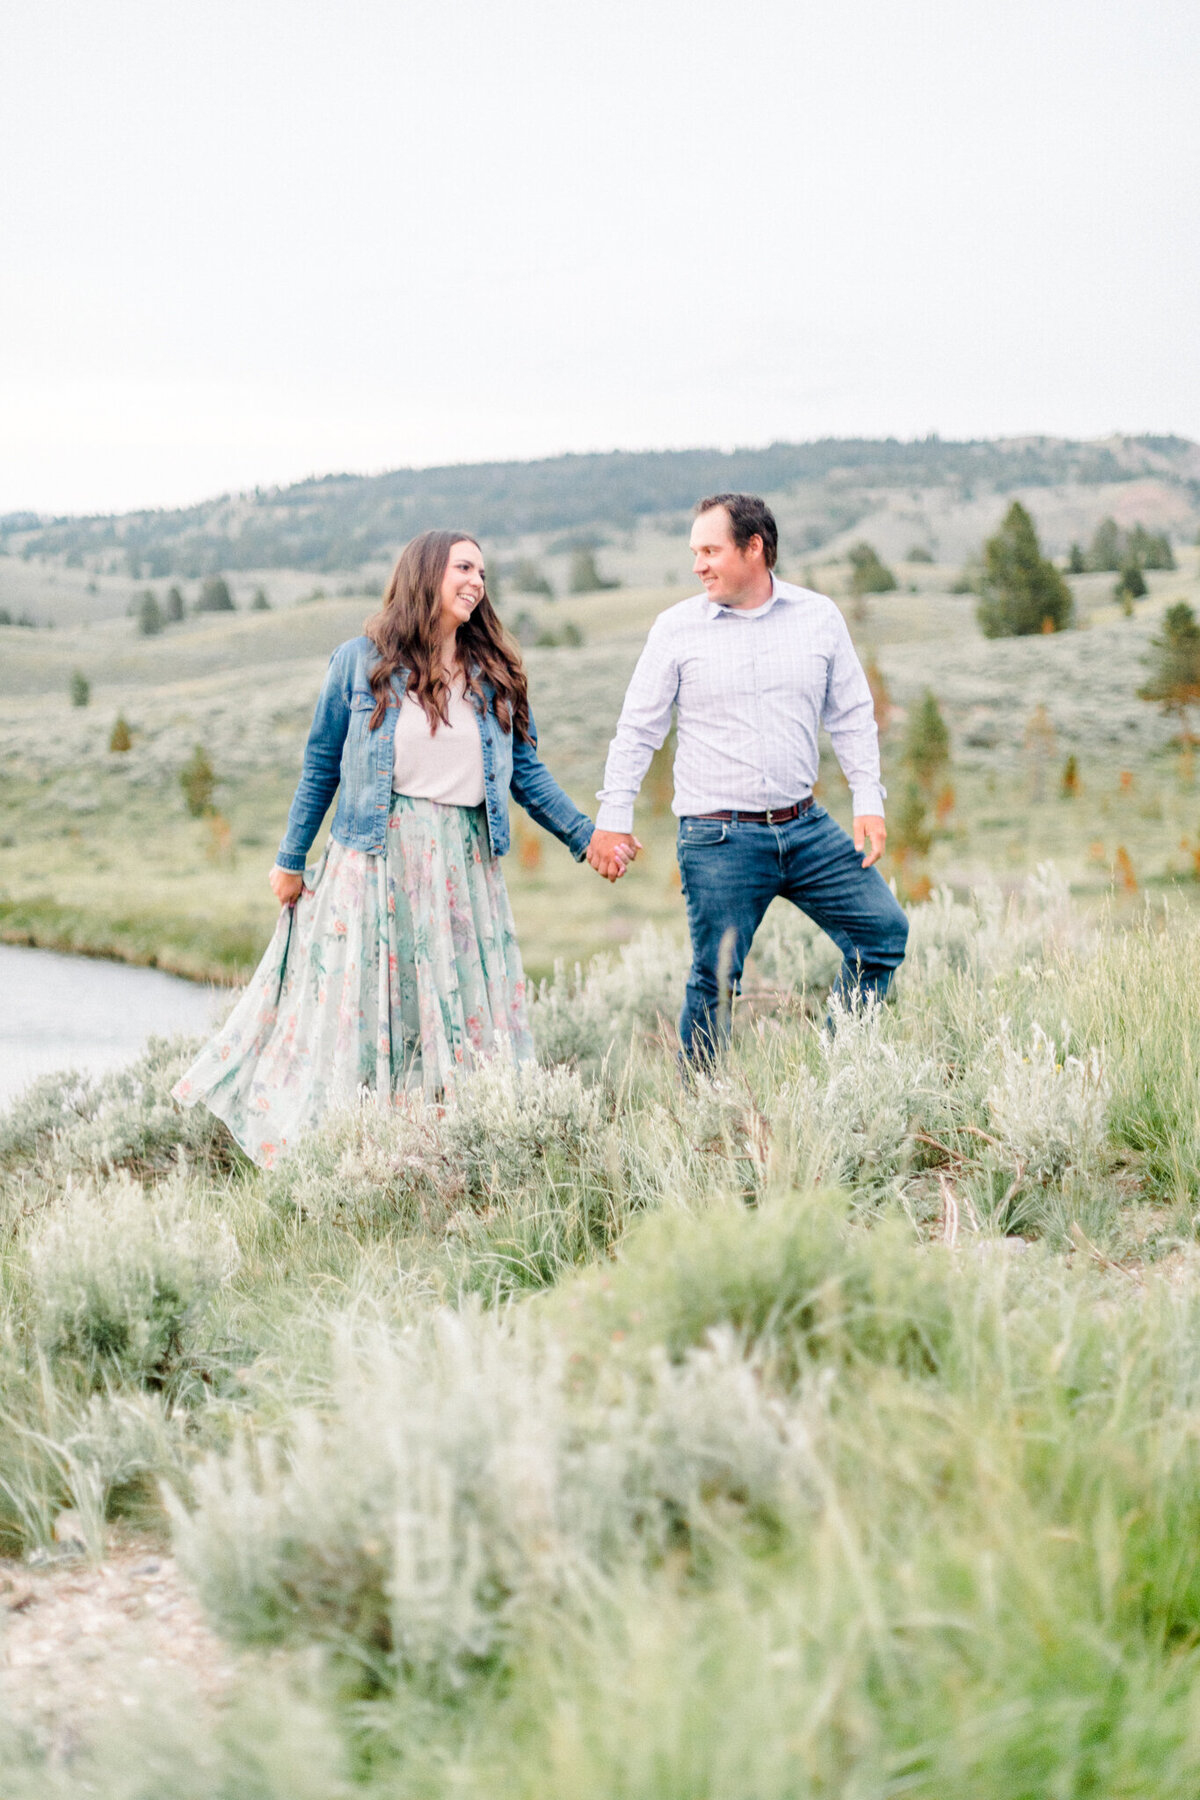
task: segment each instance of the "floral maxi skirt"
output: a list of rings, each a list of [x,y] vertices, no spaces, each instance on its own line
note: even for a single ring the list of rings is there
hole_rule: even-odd
[[[421,1091],[427,1099],[452,1098],[457,1076],[480,1059],[499,1053],[520,1061],[532,1057],[522,965],[500,862],[490,855],[484,810],[394,794],[383,855],[355,851],[332,842],[296,904],[282,911],[269,947],[226,1023],[177,1084],[173,1096],[184,1104],[202,1103],[223,1120],[250,1158],[267,1168],[328,1113],[369,1089],[383,1108],[402,1092]]]

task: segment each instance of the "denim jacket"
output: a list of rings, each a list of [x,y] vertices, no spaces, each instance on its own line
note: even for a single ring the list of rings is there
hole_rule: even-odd
[[[379,728],[372,734],[368,725],[376,703],[367,678],[379,654],[370,638],[362,636],[342,644],[334,653],[315,710],[300,777],[276,862],[284,870],[303,872],[308,852],[336,791],[338,796],[332,838],[347,848],[383,854],[391,797],[397,708],[389,705]],[[483,754],[486,816],[491,853],[500,857],[510,849],[509,794],[536,821],[568,846],[576,860],[582,860],[594,828],[538,758],[535,748],[501,729],[490,693],[486,705],[476,704]],[[392,677],[398,698],[405,690],[402,671]]]

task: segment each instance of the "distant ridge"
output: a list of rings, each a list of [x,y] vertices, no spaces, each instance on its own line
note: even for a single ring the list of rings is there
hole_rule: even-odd
[[[1045,437],[981,440],[826,439],[728,451],[703,449],[573,454],[531,461],[461,464],[369,475],[329,474],[283,488],[219,497],[186,509],[50,519],[24,514],[0,515],[0,534],[14,551],[75,559],[115,550],[125,556],[132,574],[151,578],[279,567],[334,571],[386,559],[414,532],[447,521],[494,539],[603,526],[627,528],[642,519],[680,514],[703,492],[743,488],[772,495],[819,490],[831,501],[897,488],[954,488],[978,492],[1065,484],[1099,485],[1153,477],[1186,490],[1193,505],[1200,504],[1200,446],[1182,437],[1145,435],[1085,442]]]

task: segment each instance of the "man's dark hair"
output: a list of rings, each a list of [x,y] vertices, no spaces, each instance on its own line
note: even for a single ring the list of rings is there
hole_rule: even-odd
[[[732,536],[737,547],[744,551],[753,536],[761,536],[766,567],[773,570],[777,559],[778,533],[775,518],[761,496],[741,493],[719,493],[701,499],[693,508],[695,517],[715,507],[724,507],[730,520]]]

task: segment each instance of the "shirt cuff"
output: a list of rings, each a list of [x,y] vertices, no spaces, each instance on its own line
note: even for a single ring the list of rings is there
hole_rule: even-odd
[[[632,802],[604,801],[597,812],[596,829],[611,832],[632,833],[634,817],[634,807]]]
[[[852,811],[854,817],[872,816],[883,817],[885,810],[884,803],[886,789],[880,785],[873,785],[853,789],[852,795]]]
[[[299,855],[285,851],[281,847],[276,856],[275,862],[276,866],[288,872],[299,873],[305,873],[307,857],[303,854]]]

